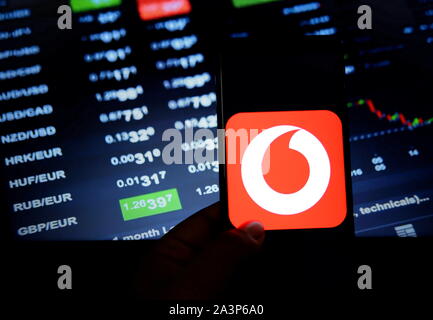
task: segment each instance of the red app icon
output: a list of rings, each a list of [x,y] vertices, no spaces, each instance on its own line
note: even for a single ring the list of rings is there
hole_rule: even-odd
[[[137,0],[138,9],[141,20],[151,20],[170,17],[176,15],[187,14],[191,12],[191,5],[189,0]]]
[[[236,114],[229,119],[226,126],[226,158],[229,217],[233,225],[237,227],[249,221],[261,221],[267,230],[284,229],[334,228],[343,222],[347,213],[342,128],[340,119],[333,112],[324,110],[307,111],[260,112]]]

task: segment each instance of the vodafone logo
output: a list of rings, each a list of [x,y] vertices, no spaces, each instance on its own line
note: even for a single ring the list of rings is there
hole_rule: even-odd
[[[238,113],[230,118],[226,126],[226,131],[243,132],[256,132],[256,135],[250,134],[247,145],[243,148],[235,145],[236,139],[226,139],[226,158],[242,160],[234,162],[226,162],[229,217],[234,226],[238,226],[253,220],[262,222],[266,229],[292,229],[336,227],[343,222],[346,216],[346,198],[343,141],[341,121],[336,114],[325,110],[314,110],[312,111],[301,111]],[[274,161],[270,163],[273,182],[277,181],[278,187],[285,186],[290,188],[277,188],[266,179],[263,168],[267,153],[277,140],[279,148],[270,152],[270,159],[279,161],[276,167]],[[289,187],[294,185],[295,175],[307,170],[308,174],[297,189]],[[306,164],[302,166],[287,151],[296,153],[298,157],[305,159]],[[288,134],[290,138],[287,143],[281,137]],[[232,152],[240,152],[238,159]],[[281,142],[286,143],[281,148]]]
[[[328,186],[331,173],[330,163],[328,155],[321,142],[313,135],[307,131],[298,127],[286,125],[282,125],[267,129],[254,138],[245,150],[241,164],[241,171],[243,184],[248,194],[257,205],[270,212],[275,214],[286,215],[292,215],[300,213],[314,206],[323,196]],[[274,140],[284,134],[296,130],[292,137],[288,147],[301,153],[307,159],[310,170],[309,177],[304,187],[299,191],[289,194],[280,193],[271,188],[265,180],[262,171],[262,164],[266,151]]]

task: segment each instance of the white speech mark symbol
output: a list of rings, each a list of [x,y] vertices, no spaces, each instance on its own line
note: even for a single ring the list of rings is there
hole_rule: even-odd
[[[327,153],[321,142],[312,134],[305,130],[294,126],[284,125],[268,128],[255,137],[248,146],[245,151],[242,159],[241,168],[242,181],[247,192],[253,201],[259,206],[272,213],[282,215],[294,215],[305,211],[311,208],[322,198],[328,187],[331,171],[329,158]],[[307,182],[301,189],[296,192],[287,194],[278,192],[271,188],[267,183],[264,178],[262,170],[262,162],[265,155],[266,151],[273,141],[282,135],[295,130],[288,147],[293,150],[300,152],[308,161],[310,172]]]

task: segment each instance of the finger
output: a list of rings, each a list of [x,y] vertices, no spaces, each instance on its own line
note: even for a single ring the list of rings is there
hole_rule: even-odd
[[[232,229],[223,233],[203,251],[203,252],[189,267],[183,276],[181,276],[179,282],[174,285],[171,294],[173,299],[207,299],[212,297],[223,289],[227,281],[240,263],[249,256],[259,250],[264,240],[265,234],[262,224],[258,222],[251,222],[239,229]]]
[[[166,245],[172,247],[173,243],[177,243],[182,247],[201,248],[206,245],[220,233],[223,227],[223,223],[224,219],[221,210],[220,202],[214,204],[203,209],[185,220],[179,224],[163,237],[162,242]]]
[[[168,272],[178,270],[180,266],[190,263],[193,258],[218,234],[221,232],[220,223],[222,215],[220,211],[220,206],[218,202],[198,212],[185,220],[176,226],[161,239],[152,250],[152,254],[158,257],[158,268]]]

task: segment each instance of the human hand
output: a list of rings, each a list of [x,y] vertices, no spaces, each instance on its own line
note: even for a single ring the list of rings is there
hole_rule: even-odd
[[[258,251],[264,240],[265,234],[262,224],[258,222],[250,222],[237,229],[225,227],[221,205],[217,203],[198,212],[175,227],[161,239],[157,243],[144,262],[144,266],[140,269],[137,283],[139,296],[146,299],[161,300],[204,300],[214,298],[223,290],[230,276],[244,259]]]

